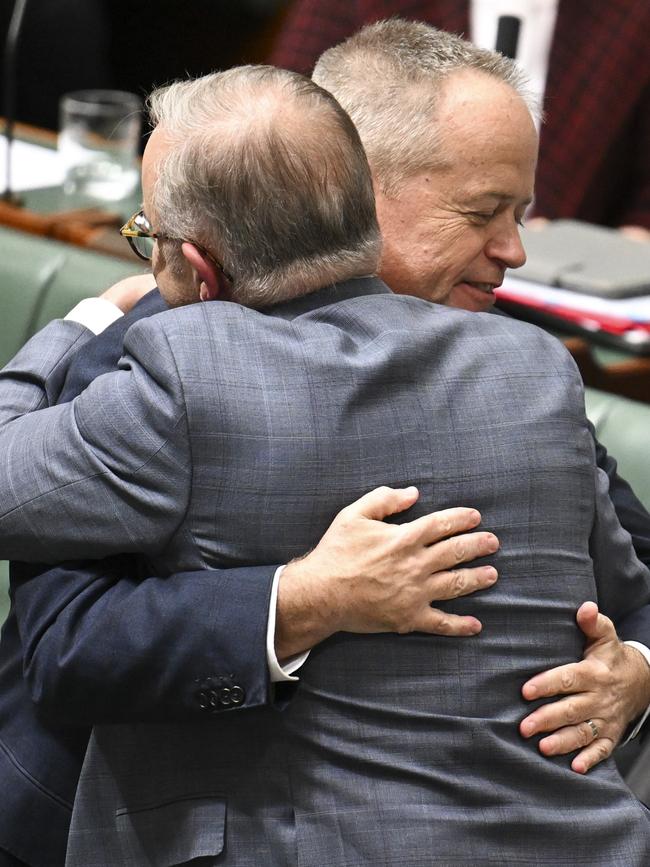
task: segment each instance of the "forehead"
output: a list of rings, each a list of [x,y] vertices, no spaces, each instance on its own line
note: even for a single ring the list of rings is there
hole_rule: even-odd
[[[509,86],[483,73],[464,72],[453,76],[447,81],[436,111],[436,123],[444,159],[441,175],[447,175],[464,194],[475,195],[505,187],[504,193],[526,197],[531,194],[537,156],[538,138],[530,112],[520,96]]]

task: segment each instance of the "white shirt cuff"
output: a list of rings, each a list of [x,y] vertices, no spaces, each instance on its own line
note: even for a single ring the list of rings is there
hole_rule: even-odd
[[[276,571],[273,581],[270,599],[266,646],[267,652],[267,660],[271,682],[296,681],[300,679],[293,675],[304,663],[309,655],[309,651],[301,653],[284,660],[282,664],[278,661],[275,650],[275,631],[277,600],[279,580],[285,566],[280,566]]]
[[[102,332],[115,321],[125,314],[113,303],[103,298],[95,297],[84,299],[79,302],[64,318],[81,324],[97,335]]]
[[[622,745],[635,738],[646,721],[650,713],[650,704],[626,740],[621,743]],[[624,643],[638,650],[644,657],[650,667],[650,649],[640,642],[634,641],[626,641]]]

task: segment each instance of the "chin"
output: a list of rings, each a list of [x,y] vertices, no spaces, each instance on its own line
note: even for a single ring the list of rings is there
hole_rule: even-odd
[[[492,293],[483,292],[479,290],[461,286],[455,286],[451,291],[445,303],[449,306],[473,312],[488,312],[494,305],[497,297]]]

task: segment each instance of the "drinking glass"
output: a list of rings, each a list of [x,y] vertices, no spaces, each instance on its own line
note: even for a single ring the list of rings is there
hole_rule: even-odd
[[[102,201],[119,201],[133,193],[139,178],[137,159],[140,136],[142,103],[137,95],[124,91],[95,89],[72,92],[63,96],[60,103],[60,126],[58,148],[64,167],[64,193]]]

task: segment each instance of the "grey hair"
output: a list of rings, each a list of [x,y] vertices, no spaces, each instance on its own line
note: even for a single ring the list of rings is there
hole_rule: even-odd
[[[324,52],[317,62],[312,75],[313,80],[334,94],[352,118],[361,136],[376,181],[385,194],[394,194],[406,178],[440,165],[444,160],[440,133],[432,122],[444,81],[455,72],[473,71],[490,76],[508,85],[519,95],[535,119],[540,113],[537,101],[529,90],[527,79],[514,62],[499,53],[482,49],[459,37],[424,23],[394,18],[366,26],[344,42]]]
[[[304,76],[267,66],[244,66],[189,81],[177,82],[153,92],[148,101],[152,123],[160,127],[171,147],[158,163],[152,198],[159,233],[197,243],[219,261],[232,279],[232,299],[247,306],[262,307],[312,292],[330,283],[377,271],[381,247],[369,166],[355,126],[333,97]],[[171,267],[179,267],[180,250],[169,244],[164,253]]]

